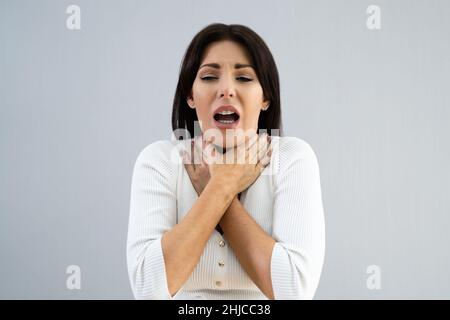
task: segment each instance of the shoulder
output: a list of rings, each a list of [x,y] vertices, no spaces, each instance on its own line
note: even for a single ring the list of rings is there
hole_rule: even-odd
[[[315,152],[309,143],[301,138],[289,136],[283,137],[277,137],[275,141],[277,142],[278,146],[279,154],[285,161],[289,160],[308,159],[313,159],[318,160]]]
[[[148,169],[152,169],[152,171],[157,172],[168,178],[168,176],[174,176],[181,161],[180,162],[179,150],[182,142],[169,140],[160,140],[151,143],[142,149],[139,153],[135,162],[134,171],[138,172],[143,170],[148,171]]]
[[[273,163],[271,167],[271,173],[274,174],[275,183],[282,181],[288,176],[293,178],[300,172],[308,171],[310,174],[314,174],[319,171],[319,167],[316,153],[308,142],[302,139],[295,137],[290,137],[287,136],[283,137],[272,137],[273,150],[274,150],[271,161]]]
[[[169,140],[160,140],[151,143],[142,149],[138,155],[136,162],[149,162],[156,163],[169,160],[174,147],[174,143]]]

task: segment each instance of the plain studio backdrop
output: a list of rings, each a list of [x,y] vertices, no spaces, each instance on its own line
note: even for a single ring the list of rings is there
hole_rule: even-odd
[[[191,39],[202,27],[215,22],[244,24],[256,31],[270,47],[279,68],[283,118],[285,135],[299,137],[311,144],[319,160],[326,225],[326,257],[316,299],[446,298],[450,297],[450,143],[450,89],[450,5],[448,1],[146,1],[26,1],[0,0],[0,298],[76,299],[133,298],[126,268],[126,243],[132,170],[139,152],[153,141],[170,138],[172,104],[182,57]],[[380,8],[381,29],[368,29],[366,8],[374,4]],[[75,3],[81,10],[80,30],[69,30],[67,8]],[[68,266],[79,266],[81,289],[67,288]],[[374,288],[373,276],[379,284]]]

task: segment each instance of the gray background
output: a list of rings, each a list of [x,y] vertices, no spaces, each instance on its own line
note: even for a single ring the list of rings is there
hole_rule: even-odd
[[[181,60],[188,43],[200,29],[213,22],[245,24],[256,31],[271,48],[279,69],[285,134],[302,138],[311,144],[319,159],[327,235],[325,264],[316,299],[449,298],[450,292],[449,141],[450,3],[446,1],[84,1],[0,1],[0,298],[77,299],[132,299],[126,267],[126,239],[132,169],[138,153],[151,142],[170,138],[171,107]],[[81,30],[71,31],[66,28],[66,7],[75,3],[81,7]],[[73,264],[81,267],[81,290],[67,290],[66,285],[66,267]],[[381,30],[368,30],[366,9],[371,3],[381,7]],[[378,265],[381,269],[381,290],[369,290],[366,285],[368,265]]]

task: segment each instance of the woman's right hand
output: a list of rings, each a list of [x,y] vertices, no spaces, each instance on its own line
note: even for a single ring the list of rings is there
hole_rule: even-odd
[[[250,137],[246,137],[245,142],[228,150],[223,154],[219,153],[211,142],[207,142],[203,152],[203,156],[208,166],[211,178],[219,181],[222,186],[227,190],[231,192],[235,195],[245,190],[254,183],[265,168],[270,162],[272,151],[270,137],[266,133],[260,135],[256,134]]]

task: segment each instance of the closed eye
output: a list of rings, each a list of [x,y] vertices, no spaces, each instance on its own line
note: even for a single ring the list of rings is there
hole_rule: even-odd
[[[243,79],[244,82],[248,82],[253,80],[252,79],[244,77],[240,77],[237,79]]]
[[[206,76],[207,77],[203,77],[200,79],[207,81],[209,81],[213,79],[218,79],[216,77]]]
[[[217,77],[207,76],[200,78],[205,81],[210,81],[214,79],[217,79]],[[244,82],[248,82],[252,81],[252,79],[244,77],[239,77],[235,79],[241,79],[240,81]]]

